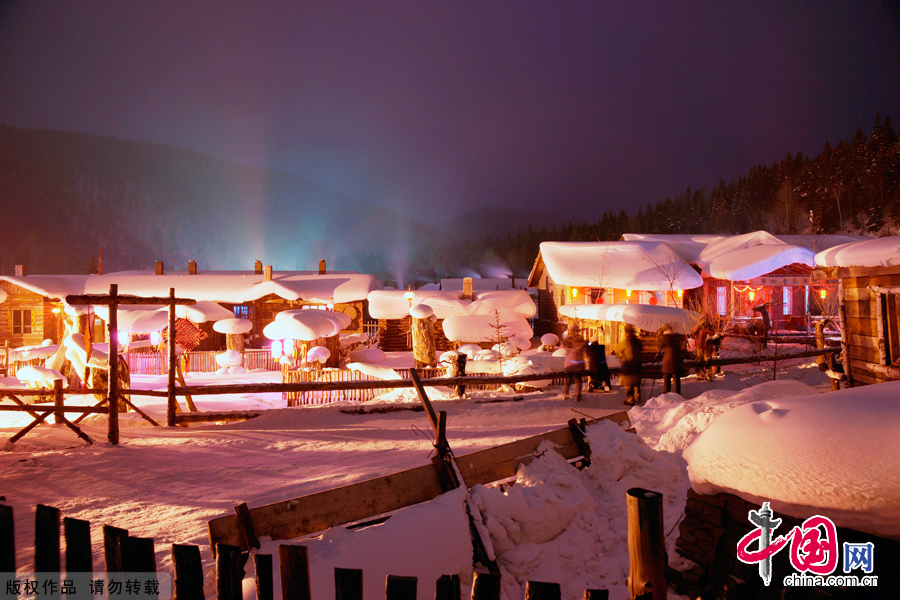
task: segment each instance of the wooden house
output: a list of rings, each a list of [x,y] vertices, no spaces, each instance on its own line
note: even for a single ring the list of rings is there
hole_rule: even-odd
[[[844,370],[850,385],[872,384],[900,379],[900,235],[849,244],[821,252],[815,257],[819,266],[814,275],[820,280],[834,279],[839,282],[837,296]]]
[[[769,315],[775,328],[806,327],[806,315],[827,312],[827,299],[836,292],[836,282],[812,279],[815,251],[866,239],[858,236],[774,236],[762,231],[736,236],[712,235],[665,235],[625,234],[622,240],[613,242],[543,242],[528,283],[538,289],[538,321],[535,328],[538,333],[553,332],[558,334],[566,328],[566,320],[559,310],[565,305],[601,303],[630,305],[641,304],[686,308],[731,322],[761,317],[753,308],[769,303]]]
[[[108,294],[110,284],[117,284],[119,294],[152,297],[168,296],[170,289],[175,289],[176,296],[217,303],[235,315],[253,322],[251,345],[260,346],[268,341],[260,335],[263,328],[282,310],[304,308],[330,308],[347,314],[352,322],[344,331],[348,333],[362,332],[367,293],[374,288],[374,277],[354,272],[326,272],[324,262],[317,271],[276,271],[258,261],[253,271],[221,271],[199,272],[192,260],[187,271],[166,273],[163,263],[157,263],[153,272],[132,271],[119,273],[84,275],[31,275],[0,276],[0,285],[6,296],[0,304],[0,345],[8,341],[11,347],[41,343],[46,338],[57,344],[64,333],[63,318],[64,300],[67,295]],[[211,322],[200,325],[207,334],[204,344],[197,349],[215,349],[224,347],[224,335],[213,331]],[[105,341],[105,324],[102,318],[95,318],[92,332],[94,341]]]

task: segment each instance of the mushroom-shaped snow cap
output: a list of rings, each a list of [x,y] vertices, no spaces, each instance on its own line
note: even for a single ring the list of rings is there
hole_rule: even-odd
[[[228,367],[240,365],[242,361],[241,353],[237,350],[231,349],[216,355],[215,359],[218,365],[222,367]]]
[[[473,359],[476,353],[482,349],[478,344],[470,343],[462,345],[458,349],[459,353],[466,354],[469,359]]]
[[[32,384],[41,386],[52,387],[54,380],[62,380],[66,385],[67,379],[60,372],[49,368],[37,366],[27,366],[20,369],[16,372],[16,378],[22,381],[28,382]]]
[[[557,357],[565,357],[567,353],[567,352],[565,348],[559,348],[552,353],[552,356]]]
[[[0,289],[0,303],[4,303],[8,296],[6,292],[4,290]]]
[[[500,356],[500,352],[494,349],[482,349],[475,353],[474,360],[497,360]]]
[[[356,350],[350,352],[350,361],[360,363],[378,363],[386,361],[387,358],[384,352],[378,348],[365,348]]]
[[[546,333],[541,337],[541,341],[542,345],[549,346],[555,346],[559,344],[559,338],[556,334],[550,333]]]
[[[434,311],[431,307],[426,304],[420,304],[422,303],[411,306],[409,310],[409,314],[414,318],[421,319],[426,319],[434,315]]]
[[[287,310],[276,314],[276,322],[292,319],[298,320],[302,323],[308,323],[312,326],[313,323],[322,322],[322,318],[326,318],[330,320],[332,324],[333,332],[329,333],[326,332],[316,337],[328,337],[339,334],[341,330],[350,325],[352,321],[350,316],[338,311],[310,309],[295,309],[293,310]]]
[[[175,311],[177,316],[183,318],[189,318],[197,323],[222,320],[227,319],[234,315],[231,311],[212,301],[206,300],[201,300],[192,305],[176,305]]]
[[[307,362],[315,362],[324,363],[331,357],[331,352],[328,348],[321,346],[316,346],[308,350],[307,355]]]
[[[311,341],[321,337],[328,337],[338,334],[341,328],[341,321],[324,313],[332,311],[302,310],[295,314],[275,320],[264,328],[263,334],[270,339],[281,339],[288,338],[306,341]]]
[[[252,322],[246,319],[240,318],[228,318],[214,322],[213,329],[218,332],[228,334],[241,334],[248,333],[252,328]]]

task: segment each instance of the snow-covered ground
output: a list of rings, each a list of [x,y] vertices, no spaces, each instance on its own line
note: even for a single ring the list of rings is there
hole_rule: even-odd
[[[506,598],[520,598],[525,580],[561,582],[565,598],[580,598],[585,588],[609,588],[612,599],[627,598],[626,489],[637,486],[663,492],[670,562],[679,563],[673,548],[691,477],[698,491],[730,490],[769,500],[776,511],[817,512],[865,530],[900,538],[900,476],[890,468],[900,463],[900,443],[895,442],[900,413],[892,401],[900,391],[893,383],[825,395],[829,384],[810,360],[781,372],[788,379],[771,382],[766,367],[731,367],[713,382],[684,379],[683,396],[660,394],[660,382],[644,384],[645,405],[628,411],[638,435],[629,434],[607,421],[587,429],[594,463],[580,472],[550,451],[520,470],[513,487],[473,487],[471,499],[480,510],[502,573]],[[230,513],[240,501],[255,507],[427,464],[432,448],[426,416],[411,410],[365,414],[344,412],[361,406],[349,403],[286,409],[279,393],[194,398],[201,409],[269,408],[262,416],[246,422],[178,428],[153,427],[132,413],[121,416],[121,446],[107,445],[104,416],[82,422],[97,443],[88,447],[64,426],[42,425],[0,455],[0,492],[15,509],[18,569],[29,570],[32,561],[33,509],[39,503],[56,506],[67,516],[91,521],[96,558],[100,556],[101,524],[127,528],[132,535],[155,538],[159,569],[171,572],[170,544],[201,544],[209,598],[214,596],[214,564],[207,548],[206,521]],[[464,586],[471,583],[471,548],[465,523],[464,494],[458,491],[401,511],[381,525],[355,530],[336,528],[305,542],[310,548],[313,594],[333,598],[333,566],[364,569],[365,597],[381,597],[386,574],[418,576],[420,599],[433,598],[433,581],[443,573],[460,573]],[[428,388],[436,409],[448,412],[448,438],[457,456],[561,427],[572,417],[593,417],[624,409],[622,392],[587,394],[581,403],[561,399],[559,387],[530,394],[473,393],[465,400],[450,400],[442,388]],[[189,384],[280,380],[278,374],[252,373],[240,376],[188,375]],[[411,408],[419,403],[411,390],[398,390],[365,406],[389,405]],[[164,399],[141,399],[138,403],[155,417],[164,416]],[[11,422],[15,413],[0,413],[0,436],[7,437],[19,429]],[[163,388],[163,378],[134,377],[134,388]],[[866,452],[878,452],[882,467],[863,460]],[[262,550],[276,555],[278,542],[266,541]],[[253,597],[250,574],[244,597]]]

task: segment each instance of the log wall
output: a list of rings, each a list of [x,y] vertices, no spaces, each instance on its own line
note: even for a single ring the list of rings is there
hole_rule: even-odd
[[[0,346],[8,341],[11,348],[29,345],[39,345],[44,339],[51,339],[55,343],[59,343],[61,331],[58,325],[61,318],[52,312],[56,304],[40,295],[5,281],[1,281],[0,286],[6,293],[8,297],[0,307]],[[13,334],[13,310],[31,310],[31,334]]]
[[[837,269],[837,276],[842,280],[843,294],[841,299],[845,319],[844,334],[849,356],[845,358],[845,371],[849,363],[849,375],[855,385],[877,383],[892,380],[892,378],[884,374],[875,373],[865,365],[870,364],[880,364],[882,360],[879,346],[883,341],[879,334],[878,313],[877,305],[879,294],[871,291],[869,286],[900,286],[900,268],[859,268]]]

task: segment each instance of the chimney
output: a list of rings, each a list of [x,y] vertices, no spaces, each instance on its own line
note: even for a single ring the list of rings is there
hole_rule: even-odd
[[[510,275],[511,281],[511,286],[514,291],[516,288],[515,276],[514,275]]]
[[[15,271],[14,269],[15,276],[19,277],[23,277],[27,276],[27,272],[26,267],[25,265],[15,265]]]
[[[470,276],[463,279],[463,298],[467,300],[472,300],[473,296],[473,280]]]
[[[164,275],[164,263],[161,261],[156,261],[155,264],[155,274],[158,275]]]
[[[191,275],[196,275],[197,273],[197,265],[195,261],[191,259],[188,263],[188,274]]]
[[[264,282],[265,281],[271,281],[273,277],[272,276],[272,265],[267,265],[263,267]]]
[[[319,274],[322,275],[326,274],[326,263],[324,259],[323,259],[319,261]]]
[[[260,275],[263,274],[263,266],[262,261],[258,260],[256,260],[254,264],[254,274]]]

